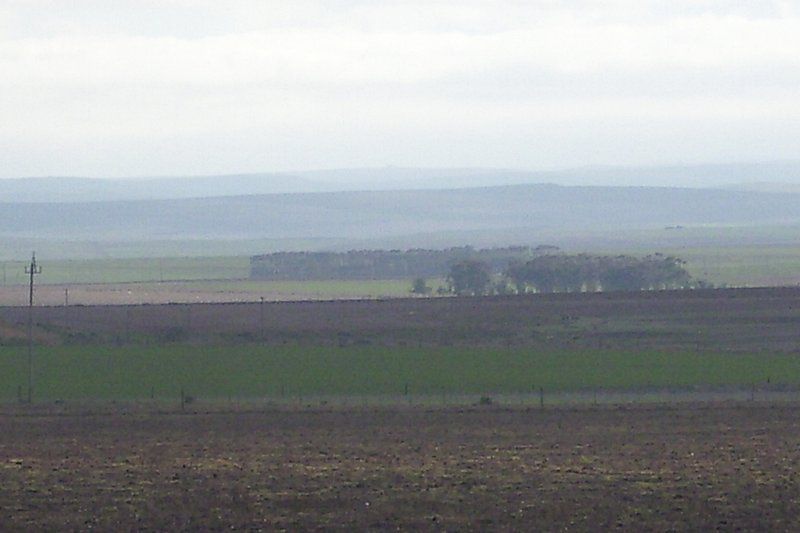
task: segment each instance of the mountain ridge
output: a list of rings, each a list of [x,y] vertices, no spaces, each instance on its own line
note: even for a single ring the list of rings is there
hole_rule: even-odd
[[[0,180],[0,203],[88,202],[93,201],[176,199],[292,193],[457,189],[509,185],[551,184],[581,186],[634,186],[638,185],[725,189],[754,187],[759,183],[783,183],[787,189],[795,184],[800,188],[800,161],[658,166],[642,167],[602,166],[533,171],[495,168],[430,168],[396,167],[337,169],[289,172],[249,173],[183,177],[105,178],[55,177],[13,178]]]
[[[785,225],[800,224],[800,194],[755,192],[669,187],[614,187],[532,184],[454,189],[380,191],[344,191],[325,193],[289,193],[177,199],[99,201],[95,202],[3,203],[0,212],[0,234],[9,237],[114,240],[179,238],[184,239],[340,238],[365,239],[431,232],[499,230],[506,228],[557,229],[570,232],[688,226]]]

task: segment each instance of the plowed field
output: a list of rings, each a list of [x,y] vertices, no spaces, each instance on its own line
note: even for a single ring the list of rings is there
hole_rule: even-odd
[[[787,531],[800,529],[798,469],[800,465],[800,425],[796,405],[708,404],[701,406],[534,410],[488,408],[234,412],[229,413],[58,415],[21,410],[0,414],[0,530],[219,530],[223,529],[346,530],[606,530],[755,530]]]
[[[199,304],[35,307],[34,320],[38,332],[59,335],[66,343],[197,342],[282,344],[286,343],[395,346],[400,345],[446,346],[457,345],[526,346],[545,349],[643,349],[707,351],[793,352],[800,349],[800,288],[769,288],[617,293],[558,294],[469,298],[419,298],[374,300]],[[28,321],[26,307],[0,307],[0,323],[22,329]]]

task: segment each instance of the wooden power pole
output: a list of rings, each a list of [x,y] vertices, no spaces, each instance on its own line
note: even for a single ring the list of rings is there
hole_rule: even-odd
[[[30,275],[29,296],[28,321],[28,385],[27,398],[28,404],[32,404],[33,392],[33,315],[34,293],[34,277],[42,272],[41,266],[37,264],[34,251],[30,265],[25,267],[25,273]]]

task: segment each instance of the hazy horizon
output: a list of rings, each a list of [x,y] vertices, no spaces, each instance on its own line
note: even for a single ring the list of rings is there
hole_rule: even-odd
[[[84,175],[63,173],[32,175],[1,175],[0,179],[24,180],[32,179],[73,178],[95,180],[124,181],[131,180],[188,179],[214,177],[260,175],[324,175],[349,172],[377,172],[399,170],[407,170],[442,171],[448,173],[459,171],[467,173],[499,172],[520,173],[544,173],[577,172],[584,170],[598,170],[615,169],[624,170],[730,166],[742,165],[747,166],[791,164],[800,164],[800,157],[770,160],[714,160],[691,162],[677,160],[672,162],[644,164],[597,164],[530,167],[486,166],[413,166],[409,165],[355,166],[345,166],[281,168],[260,169],[249,171],[239,171],[235,168],[217,173],[191,173],[169,172],[153,174],[134,174],[116,175],[100,174]]]
[[[63,176],[122,178],[140,176],[198,176],[361,168],[479,168],[535,171],[604,166],[636,167],[797,160],[796,140],[800,135],[800,108],[796,104],[800,78],[800,7],[778,0],[751,5],[722,1],[563,1],[527,3],[508,0],[490,4],[475,1],[403,2],[385,6],[359,0],[278,2],[154,0],[62,3],[55,0],[9,1],[0,6],[0,137],[3,149],[0,177]]]
[[[433,168],[389,166],[379,168],[321,169],[302,171],[246,173],[213,175],[112,177],[48,176],[0,179],[0,203],[65,202],[211,197],[295,193],[321,193],[352,191],[449,190],[531,184],[549,184],[567,187],[658,187],[776,192],[800,192],[800,160],[783,161],[693,165],[647,166],[589,166],[574,168],[535,170],[476,168]]]

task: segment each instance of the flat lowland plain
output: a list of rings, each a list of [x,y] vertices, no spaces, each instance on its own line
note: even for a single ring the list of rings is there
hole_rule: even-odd
[[[798,530],[800,439],[797,387],[800,382],[800,290],[787,288],[493,297],[175,305],[58,306],[34,308],[33,404],[18,404],[28,375],[24,337],[27,308],[0,307],[0,493],[0,530],[310,530],[604,530]],[[630,389],[653,387],[742,387],[754,397],[746,402],[593,404],[590,398],[571,407],[551,401],[550,391],[586,391],[598,386]],[[415,395],[469,394],[467,401],[421,401]],[[380,405],[359,399],[389,394],[397,400]],[[543,384],[549,395],[541,408],[533,387]],[[197,397],[178,412],[180,391]],[[334,402],[313,395],[346,396],[348,402]],[[779,400],[761,391],[790,392]],[[303,395],[302,401],[278,401],[284,396]],[[510,401],[517,392],[527,394],[527,401]]]
[[[25,408],[0,415],[0,530],[12,530],[313,530],[610,530],[727,530],[796,531],[800,527],[798,469],[800,465],[800,422],[796,405],[718,404],[585,409],[417,408],[236,412],[221,413],[99,414],[33,412]]]
[[[263,297],[267,300],[311,300],[368,298],[372,299],[405,297],[409,295],[412,279],[379,280],[271,281],[250,280],[250,256],[164,257],[144,257],[61,260],[52,260],[40,255],[43,271],[38,278],[37,302],[44,305],[59,305],[65,302],[65,290],[69,290],[69,301],[74,305],[118,305],[176,303],[204,303],[256,301]],[[687,269],[693,277],[722,285],[741,287],[795,286],[800,282],[800,247],[794,244],[677,247],[667,239],[660,251],[685,260]],[[22,306],[27,304],[27,277],[25,273],[26,260],[0,261],[0,306]],[[651,252],[655,235],[651,235],[646,247],[599,249],[595,253],[645,255]],[[741,229],[700,229],[705,232],[727,234]],[[445,284],[443,279],[429,279],[428,283],[434,290]],[[786,239],[794,242],[796,230],[783,228]],[[768,234],[776,234],[777,228],[770,228]],[[214,252],[212,246],[205,252]]]
[[[175,400],[182,391],[201,400],[274,399],[300,398],[382,396],[408,401],[403,396],[437,395],[443,405],[458,395],[516,395],[534,396],[541,387],[550,392],[613,390],[759,390],[796,393],[800,384],[800,288],[767,288],[623,293],[564,294],[474,298],[425,298],[380,300],[171,305],[38,307],[34,309],[35,356],[33,363],[34,394],[41,400]],[[0,307],[0,399],[13,400],[24,395],[27,380],[26,307]]]
[[[230,303],[259,301],[261,297],[268,301],[278,301],[397,298],[410,296],[411,280],[371,280],[277,281],[227,280],[216,280],[195,280],[150,282],[59,284],[38,285],[36,289],[36,300],[39,305],[59,306],[68,303],[72,305],[126,305],[182,303],[186,304],[205,303]],[[29,293],[26,284],[0,286],[0,306],[27,306]],[[431,280],[430,284],[436,288],[441,285],[440,280]]]

